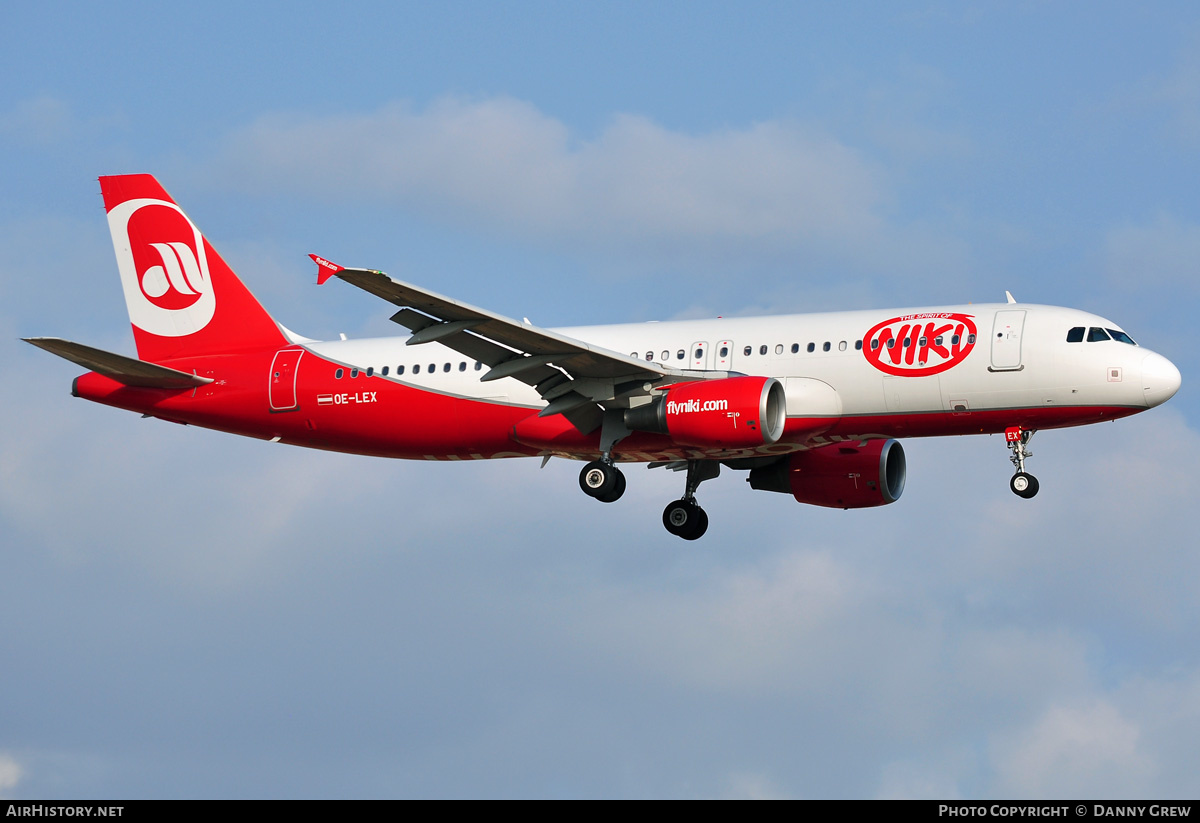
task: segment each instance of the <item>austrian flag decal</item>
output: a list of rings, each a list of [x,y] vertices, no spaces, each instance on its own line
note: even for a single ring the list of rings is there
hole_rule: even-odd
[[[877,324],[866,333],[863,340],[863,352],[868,361],[877,369],[893,376],[922,376],[938,374],[951,368],[966,358],[974,348],[977,332],[973,316],[959,313],[922,313],[896,317]]]

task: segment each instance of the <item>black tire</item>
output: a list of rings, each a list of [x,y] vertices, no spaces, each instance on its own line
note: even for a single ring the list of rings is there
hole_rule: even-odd
[[[1034,497],[1038,492],[1039,488],[1039,484],[1037,480],[1033,475],[1023,472],[1019,472],[1014,475],[1010,481],[1010,488],[1014,493],[1023,498],[1028,499]]]
[[[709,523],[708,515],[703,509],[697,506],[697,511],[698,515],[693,529],[689,532],[680,536],[687,540],[695,540],[700,538],[706,533]]]
[[[611,493],[617,484],[618,470],[613,466],[600,461],[594,461],[587,464],[580,472],[579,483],[582,490],[591,497],[602,499]]]
[[[708,526],[708,516],[694,501],[678,500],[668,504],[663,513],[663,523],[668,532],[684,539],[691,540],[697,539],[704,534]]]
[[[619,469],[614,466],[612,470],[615,474],[616,481],[613,489],[606,495],[597,497],[601,502],[610,503],[620,499],[626,489],[626,479],[623,473]]]

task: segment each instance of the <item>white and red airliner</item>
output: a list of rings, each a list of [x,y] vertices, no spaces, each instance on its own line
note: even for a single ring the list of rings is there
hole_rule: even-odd
[[[687,471],[684,495],[666,507],[662,519],[669,532],[689,540],[703,535],[709,520],[694,498],[697,486],[726,468],[747,471],[751,488],[792,494],[800,502],[843,509],[894,503],[903,492],[907,465],[898,437],[1003,433],[1015,468],[1010,487],[1023,498],[1037,494],[1038,482],[1024,469],[1034,431],[1114,420],[1163,404],[1180,388],[1181,374],[1167,358],[1139,346],[1116,323],[1079,310],[1013,302],[920,308],[544,329],[498,315],[366,269],[343,268],[313,254],[320,283],[336,277],[398,306],[391,319],[411,333],[406,337],[318,342],[298,335],[274,321],[152,175],[124,175],[99,178],[139,359],[51,337],[27,341],[92,370],[74,379],[73,395],[161,419],[302,446],[376,456],[429,460],[556,456],[587,461],[578,478],[583,492],[605,503],[619,499],[627,484],[618,464],[639,462]]]

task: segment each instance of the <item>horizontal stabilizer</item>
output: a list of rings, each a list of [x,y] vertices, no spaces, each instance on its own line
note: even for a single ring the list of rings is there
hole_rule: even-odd
[[[213,382],[212,378],[202,377],[122,355],[109,352],[59,338],[22,338],[27,342],[86,368],[129,386],[150,388],[181,389],[195,387]]]

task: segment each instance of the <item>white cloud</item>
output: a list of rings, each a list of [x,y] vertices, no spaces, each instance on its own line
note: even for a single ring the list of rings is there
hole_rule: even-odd
[[[23,769],[15,758],[8,753],[0,752],[0,797],[5,796],[15,788],[23,777]]]
[[[998,791],[1011,796],[1039,798],[1085,797],[1108,798],[1146,795],[1150,780],[1155,772],[1155,760],[1145,749],[1139,727],[1110,702],[1094,700],[1080,705],[1055,705],[1046,710],[1034,724],[998,746]]]
[[[786,799],[791,796],[775,784],[771,779],[764,775],[753,773],[738,773],[730,776],[727,781],[727,788],[723,798],[728,799],[763,800],[779,799]]]
[[[479,100],[445,98],[422,110],[397,102],[370,113],[315,117],[270,115],[231,135],[217,171],[232,187],[252,186],[344,201],[377,200],[454,224],[471,224],[556,244],[610,251],[621,249],[702,259],[709,255],[790,256],[793,264],[834,257],[844,263],[870,261],[904,267],[904,259],[919,259],[926,270],[962,256],[962,244],[921,227],[890,225],[885,216],[889,185],[882,171],[853,147],[793,120],[775,120],[700,134],[671,130],[643,116],[619,114],[594,138],[575,134],[566,124],[523,101],[502,97]]]
[[[674,683],[720,692],[776,692],[790,688],[798,668],[838,653],[828,645],[831,626],[840,624],[851,606],[865,598],[864,581],[848,579],[848,570],[826,552],[792,552],[776,556],[762,566],[717,573],[688,589],[674,592],[645,591],[635,588],[600,589],[592,593],[569,629],[622,661],[621,667],[634,663]],[[829,684],[826,680],[810,681],[811,688],[825,689]]]

